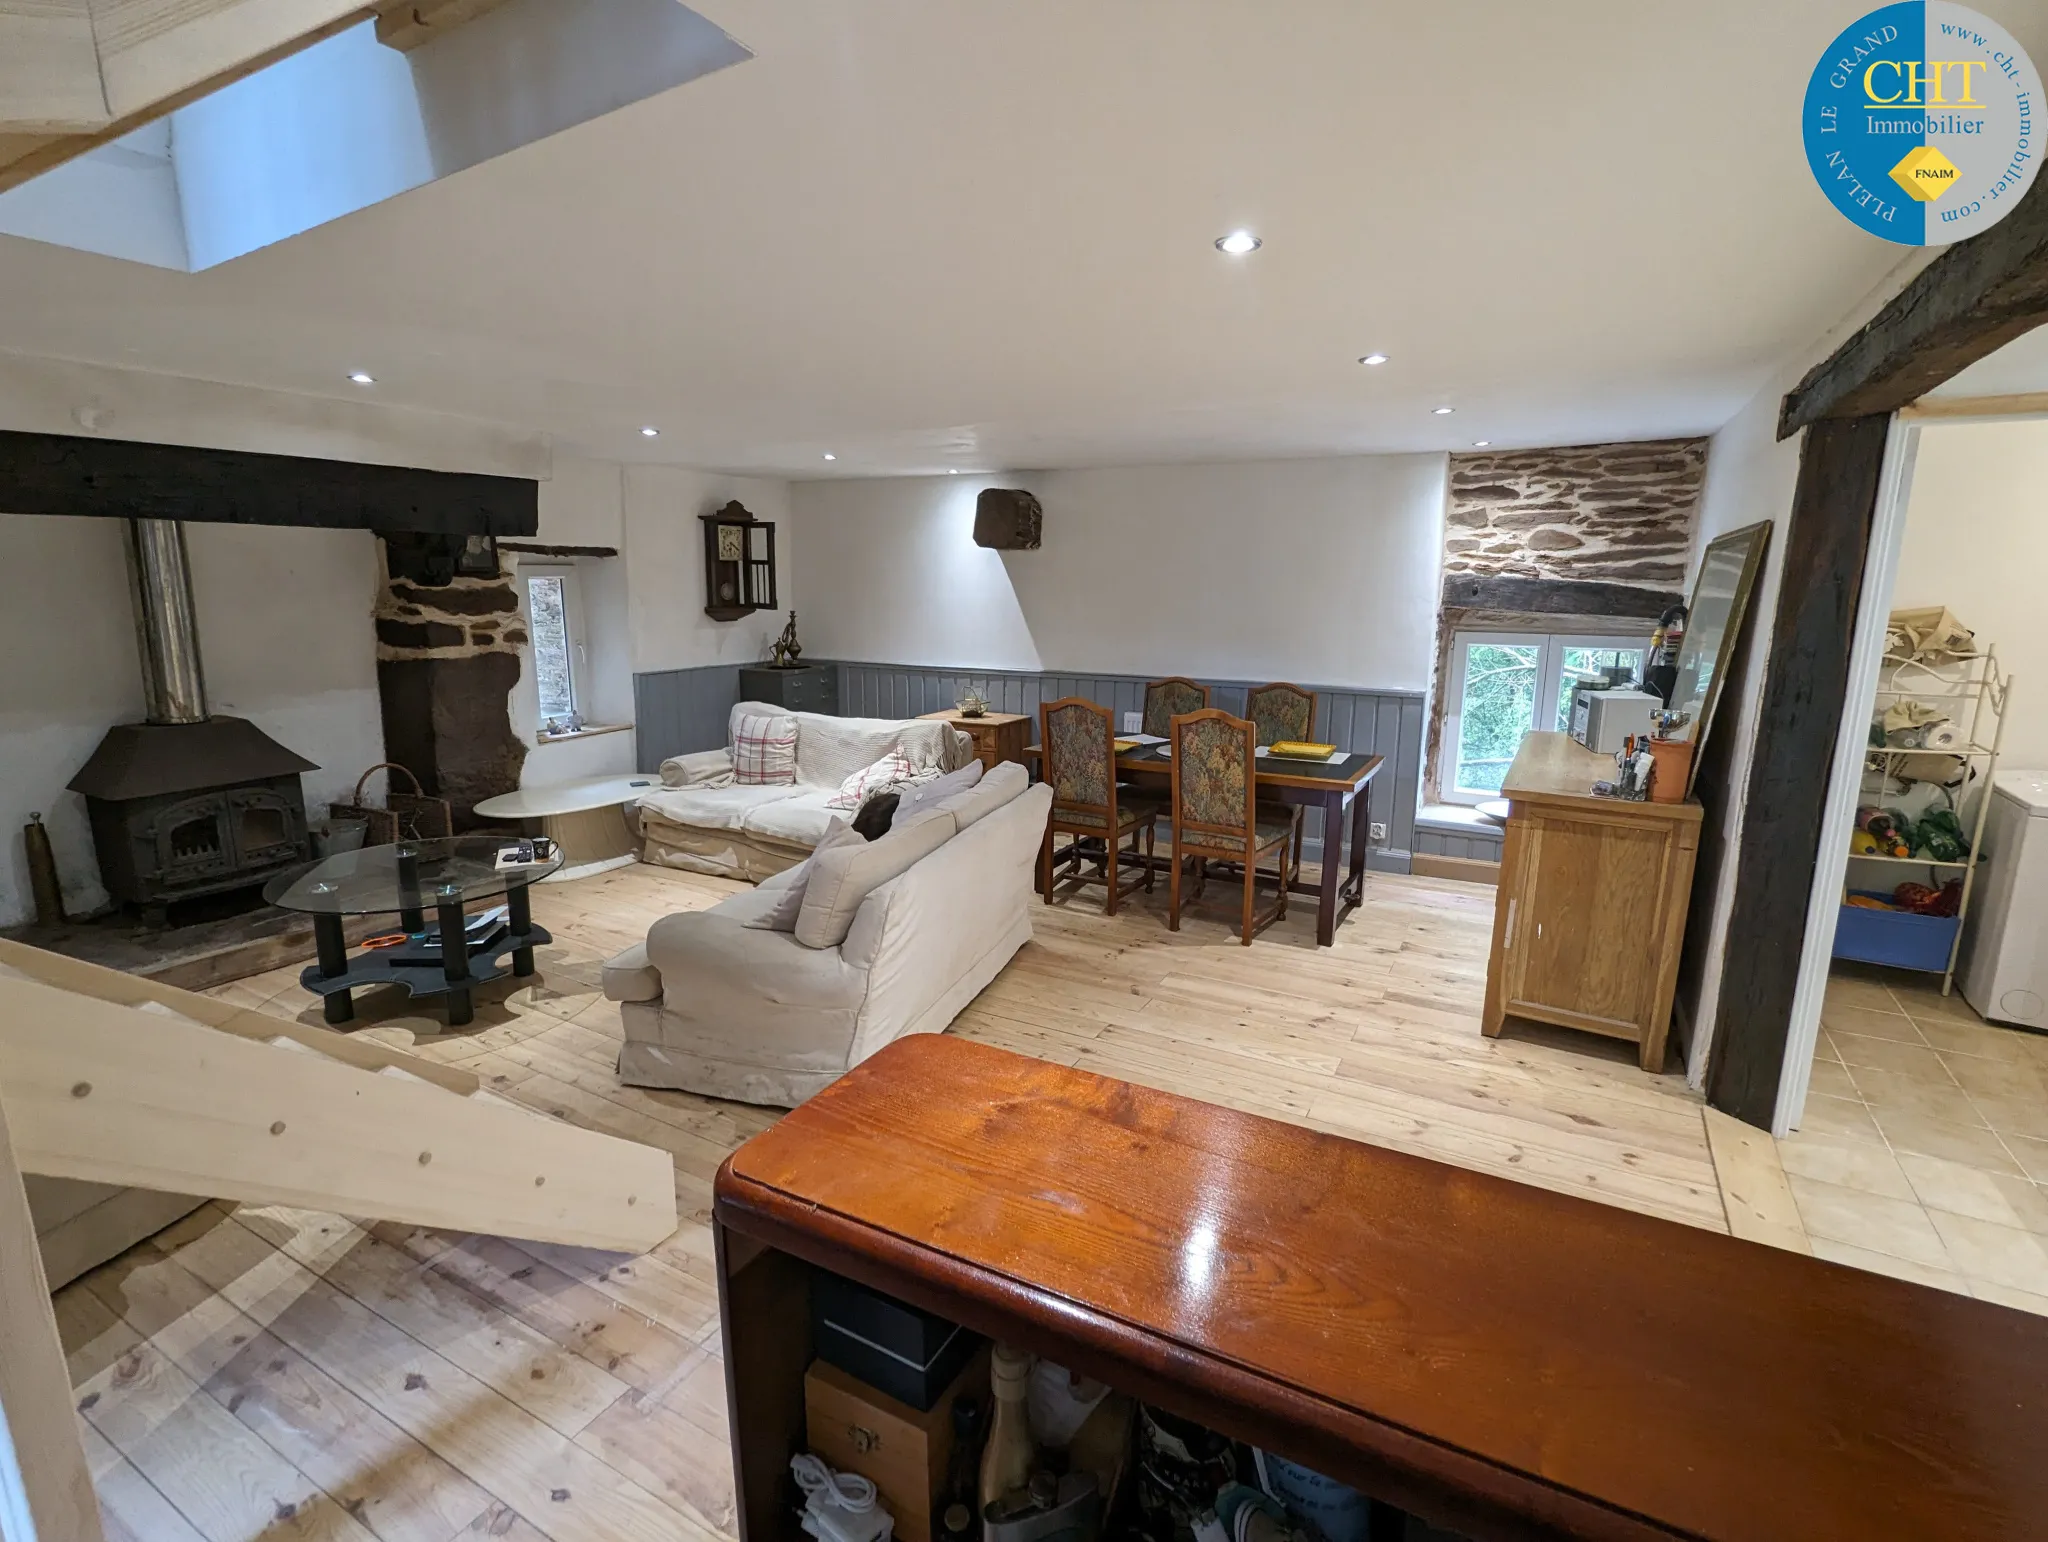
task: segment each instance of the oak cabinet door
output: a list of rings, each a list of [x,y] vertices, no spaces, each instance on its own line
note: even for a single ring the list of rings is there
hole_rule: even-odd
[[[1667,832],[1660,827],[1547,816],[1531,821],[1517,895],[1507,982],[1509,1012],[1538,1007],[1548,1016],[1565,1015],[1590,1028],[1632,1034],[1644,1027],[1655,986],[1658,942],[1670,844]]]

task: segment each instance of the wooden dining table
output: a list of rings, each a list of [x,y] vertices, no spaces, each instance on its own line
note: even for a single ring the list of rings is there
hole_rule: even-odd
[[[1323,810],[1325,816],[1318,879],[1311,884],[1297,877],[1289,880],[1289,892],[1317,895],[1317,945],[1333,946],[1336,928],[1361,901],[1370,833],[1371,788],[1385,758],[1376,754],[1348,753],[1327,762],[1261,754],[1257,761],[1255,784],[1261,800]],[[1165,795],[1171,778],[1171,758],[1162,745],[1142,745],[1116,754],[1118,777]],[[1041,762],[1041,748],[1035,745],[1026,750],[1027,763],[1036,771]],[[1349,869],[1345,873],[1345,827],[1349,823]]]

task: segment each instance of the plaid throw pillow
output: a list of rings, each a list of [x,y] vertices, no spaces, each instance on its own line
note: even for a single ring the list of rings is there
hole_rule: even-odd
[[[796,781],[795,760],[797,729],[794,717],[789,715],[761,716],[741,716],[735,727],[731,753],[735,783],[741,785],[791,785]]]
[[[911,780],[917,776],[916,769],[906,755],[899,749],[893,749],[879,760],[846,778],[837,793],[827,801],[826,806],[839,809],[858,809],[870,796]]]

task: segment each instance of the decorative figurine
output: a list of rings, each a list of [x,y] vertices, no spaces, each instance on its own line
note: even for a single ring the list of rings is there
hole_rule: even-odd
[[[782,669],[798,668],[802,649],[796,633],[796,611],[790,610],[787,624],[771,648],[771,667]]]
[[[956,708],[963,717],[978,718],[986,715],[990,705],[987,699],[978,693],[970,690],[957,701]]]

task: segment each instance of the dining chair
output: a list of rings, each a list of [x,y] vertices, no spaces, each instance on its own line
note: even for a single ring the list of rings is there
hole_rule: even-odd
[[[1257,744],[1263,747],[1277,742],[1311,740],[1317,699],[1316,694],[1289,683],[1275,682],[1253,687],[1247,691],[1245,716],[1256,726]]]
[[[1055,792],[1041,849],[1041,888],[1047,904],[1053,903],[1054,870],[1058,862],[1072,864],[1070,878],[1107,885],[1106,914],[1115,915],[1122,897],[1138,888],[1153,889],[1154,826],[1163,809],[1158,799],[1117,783],[1111,711],[1085,698],[1064,698],[1041,705],[1042,775]],[[1120,875],[1120,849],[1127,838],[1137,859],[1142,836],[1142,875],[1122,883]],[[1055,857],[1055,835],[1063,833],[1075,838]],[[1096,878],[1081,874],[1082,862],[1092,859],[1099,866]],[[1083,842],[1101,842],[1100,854]]]
[[[1309,741],[1313,733],[1317,699],[1315,694],[1290,683],[1275,682],[1250,688],[1247,692],[1246,715],[1256,726],[1258,745],[1262,747],[1285,741]],[[1302,863],[1303,847],[1302,827],[1298,826],[1292,850],[1291,877],[1298,877]]]
[[[1169,723],[1174,716],[1195,712],[1210,707],[1210,692],[1208,687],[1182,677],[1170,677],[1162,680],[1150,682],[1146,685],[1142,718],[1142,730],[1145,734],[1163,738],[1167,737]]]
[[[1286,915],[1288,895],[1288,849],[1300,825],[1301,808],[1259,803],[1256,795],[1256,725],[1215,708],[1176,716],[1170,721],[1172,873],[1170,878],[1169,928],[1179,930],[1183,871],[1192,858],[1196,873],[1196,899],[1202,897],[1209,859],[1235,862],[1242,872],[1241,942],[1248,947],[1256,930]],[[1254,914],[1258,859],[1275,852],[1277,885],[1276,904],[1262,916]]]

